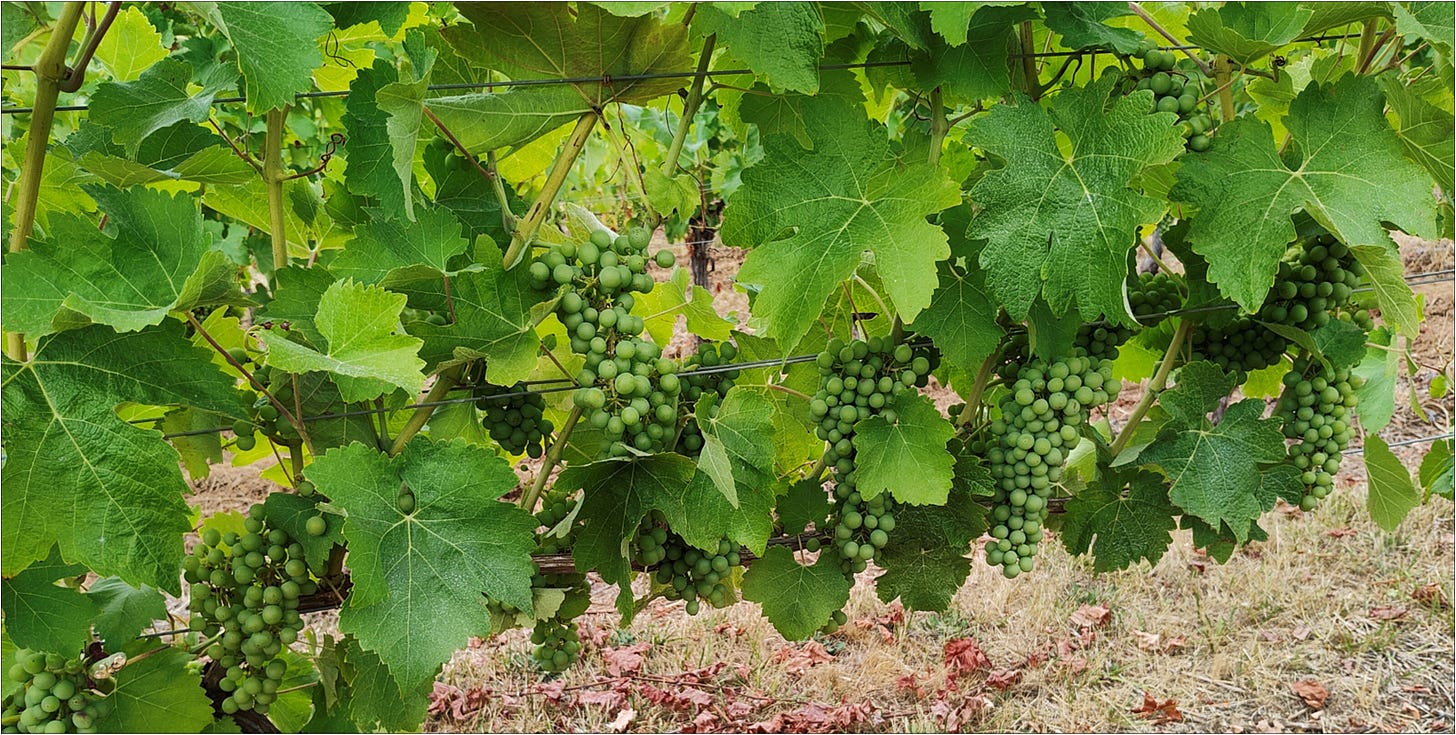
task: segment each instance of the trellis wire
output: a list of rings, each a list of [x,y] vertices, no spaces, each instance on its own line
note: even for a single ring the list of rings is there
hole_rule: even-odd
[[[550,86],[570,84],[601,84],[609,86],[614,83],[671,79],[686,79],[698,76],[698,70],[685,71],[653,72],[632,74],[529,79],[437,84],[428,86],[427,91],[493,90],[499,88]],[[911,60],[884,60],[822,65],[818,67],[819,71],[830,71],[910,66]],[[1112,53],[1104,50],[1083,49],[1074,51],[1067,51],[1008,54],[1008,59],[1061,57]],[[346,97],[350,90],[306,92],[295,94],[295,100],[308,99]],[[1290,44],[1305,43],[1346,38],[1358,38],[1360,33],[1336,36],[1322,36],[1297,39]],[[749,69],[710,70],[706,76],[736,76],[755,73]],[[211,99],[209,106],[247,102],[245,95]],[[75,112],[89,110],[89,104],[55,106],[55,112]],[[33,107],[0,108],[0,115],[27,114],[33,112]],[[1161,50],[1201,50],[1200,46],[1190,45],[1157,46]]]
[[[417,403],[397,407],[364,409],[312,416],[299,417],[302,422],[335,420],[422,408],[430,408],[485,401],[507,400],[534,395],[544,395],[574,390],[578,387],[574,381],[563,378],[531,381],[524,384],[550,386],[540,389],[530,389],[479,397],[474,396]],[[695,368],[676,373],[681,376],[708,375],[737,370],[747,370],[799,364],[817,359],[817,354],[811,354]],[[1213,312],[1237,308],[1237,304],[1218,304],[1144,315],[1145,319]],[[1404,280],[1417,285],[1439,281],[1456,273],[1456,268],[1409,275]],[[231,425],[164,434],[162,438],[168,439],[224,433],[231,430]],[[136,419],[129,423],[137,424],[158,422],[159,418]],[[924,342],[912,346],[924,346],[931,343]],[[1368,287],[1355,291],[1370,291]],[[472,386],[461,386],[461,390]]]

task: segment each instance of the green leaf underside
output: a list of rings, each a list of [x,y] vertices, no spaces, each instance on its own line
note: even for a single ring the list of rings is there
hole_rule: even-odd
[[[1153,94],[1141,91],[1109,100],[1111,77],[1089,87],[1066,90],[1057,96],[1050,112],[1023,99],[1014,105],[999,105],[971,125],[966,141],[1005,161],[1005,167],[988,173],[971,189],[970,199],[982,208],[970,224],[969,237],[989,240],[980,257],[992,290],[1015,319],[1025,318],[1037,296],[1042,294],[1055,314],[1068,313],[1074,306],[1086,321],[1105,313],[1113,322],[1129,322],[1123,295],[1127,252],[1134,246],[1137,227],[1158,220],[1164,205],[1129,188],[1130,181],[1146,167],[1171,161],[1184,148],[1170,113],[1149,114]],[[1056,142],[1057,128],[1070,140],[1070,156],[1064,156]]]
[[[498,498],[518,483],[509,463],[490,450],[459,441],[444,443],[415,440],[393,459],[371,448],[356,444],[327,452],[309,468],[309,478],[348,515],[342,532],[349,545],[353,588],[339,619],[341,629],[356,636],[364,647],[380,655],[400,687],[407,690],[433,678],[445,661],[472,636],[489,634],[490,625],[485,596],[523,608],[531,604],[535,520],[529,514]],[[415,493],[414,512],[403,514],[397,504],[402,487]]]
[[[177,453],[154,432],[122,422],[112,411],[122,400],[155,405],[189,405],[226,416],[244,415],[231,379],[214,367],[205,352],[190,345],[174,323],[121,335],[99,325],[42,338],[29,363],[4,362],[3,410],[6,418],[6,462],[3,481],[4,570],[8,575],[43,557],[58,542],[63,557],[103,574],[179,594],[178,570],[183,549],[181,536],[192,526],[183,496],[189,491],[180,473]]]
[[[744,598],[760,604],[765,616],[779,633],[791,641],[807,638],[828,622],[832,613],[843,608],[849,597],[850,583],[840,571],[833,554],[821,554],[818,562],[810,566],[801,566],[787,547],[777,546],[769,549],[763,557],[755,561],[743,577],[742,590]]]
[[[1363,441],[1365,467],[1368,480],[1368,509],[1373,520],[1385,531],[1393,532],[1409,512],[1421,503],[1421,497],[1412,482],[1409,471],[1397,456],[1392,453],[1385,441],[1375,434],[1367,433]]]

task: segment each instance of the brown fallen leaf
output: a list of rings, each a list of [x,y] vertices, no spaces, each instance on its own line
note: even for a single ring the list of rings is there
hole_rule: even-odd
[[[1183,721],[1183,715],[1177,706],[1176,700],[1170,698],[1161,703],[1149,693],[1144,692],[1142,704],[1130,711],[1155,724],[1164,724]]]
[[[1090,630],[1104,626],[1109,622],[1111,615],[1111,609],[1105,605],[1084,605],[1070,616],[1070,621],[1074,626]]]
[[[1182,650],[1186,647],[1186,636],[1174,636],[1164,640],[1162,634],[1134,630],[1133,635],[1137,642],[1137,647],[1141,650],[1152,653],[1167,654]]]
[[[1340,528],[1330,529],[1325,533],[1332,538],[1340,538],[1357,535],[1358,532],[1353,529],[1346,527],[1342,527]]]
[[[608,673],[613,676],[620,676],[640,671],[645,661],[645,654],[653,647],[650,642],[643,641],[624,647],[603,649],[601,653]]]
[[[1411,595],[1413,599],[1435,609],[1443,609],[1450,605],[1444,591],[1439,584],[1432,582],[1413,589]]]
[[[975,640],[967,637],[948,640],[943,649],[943,662],[948,669],[949,676],[953,680],[962,676],[991,668],[991,661]]]
[[[1406,616],[1408,612],[1406,608],[1394,606],[1378,606],[1371,608],[1370,613],[1371,618],[1379,621],[1388,622],[1397,620]]]
[[[1302,700],[1311,709],[1323,709],[1329,696],[1329,692],[1324,685],[1312,679],[1304,679],[1291,683],[1290,687],[1294,694]]]
[[[810,640],[801,646],[786,646],[778,650],[774,657],[775,661],[786,663],[786,669],[789,673],[798,674],[816,665],[833,660],[833,656],[819,642]]]
[[[635,719],[637,714],[635,709],[627,708],[620,711],[614,720],[607,726],[610,731],[619,733],[625,732]]]

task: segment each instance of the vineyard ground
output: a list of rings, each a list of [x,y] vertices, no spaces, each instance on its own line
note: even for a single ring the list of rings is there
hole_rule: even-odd
[[[856,585],[847,608],[852,623],[833,636],[805,643],[785,643],[750,602],[689,618],[678,604],[656,599],[629,627],[618,629],[609,587],[596,585],[593,608],[581,621],[585,650],[580,664],[555,681],[545,682],[531,667],[525,630],[482,641],[457,654],[436,686],[436,707],[427,729],[489,731],[740,730],[759,723],[773,729],[920,731],[966,730],[1135,731],[1456,731],[1456,620],[1452,608],[1456,545],[1449,503],[1418,507],[1393,536],[1377,529],[1364,510],[1364,470],[1352,461],[1332,499],[1311,515],[1286,507],[1268,517],[1269,541],[1250,545],[1221,566],[1193,550],[1185,531],[1155,568],[1100,575],[1050,542],[1033,578],[1011,581],[978,562],[948,614],[904,614],[876,599],[872,585]],[[1439,368],[1452,358],[1453,293],[1450,281],[1416,288],[1425,299],[1428,324],[1414,354],[1420,363]],[[270,486],[247,469],[219,465],[194,496],[205,512],[239,509],[263,497]],[[1450,401],[1429,398],[1430,370],[1421,370],[1412,387],[1399,389],[1400,411],[1384,435],[1390,442],[1438,433],[1405,411],[1413,394],[1438,427],[1451,425]],[[742,257],[735,250],[713,247],[715,304],[721,313],[745,311],[746,301],[728,285]],[[1452,243],[1404,243],[1408,274],[1452,268]],[[949,666],[946,651],[966,651],[963,639],[971,639],[987,659],[965,655]],[[1142,713],[1145,695],[1172,706]],[[1423,446],[1397,449],[1410,462],[1425,452]],[[314,627],[330,631],[334,621],[322,615]]]

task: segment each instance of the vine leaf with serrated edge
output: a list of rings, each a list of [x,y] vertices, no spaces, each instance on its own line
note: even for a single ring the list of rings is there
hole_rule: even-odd
[[[1214,526],[1226,525],[1240,544],[1248,539],[1252,522],[1273,507],[1278,497],[1296,498],[1301,494],[1297,470],[1286,462],[1285,440],[1277,419],[1260,419],[1266,407],[1262,400],[1249,399],[1230,405],[1216,426],[1205,415],[1215,409],[1226,391],[1214,398],[1212,390],[1200,390],[1200,385],[1219,385],[1229,380],[1221,369],[1209,362],[1195,362],[1183,367],[1175,387],[1163,393],[1159,400],[1173,417],[1137,459],[1144,466],[1155,468],[1168,478],[1171,501],[1180,509]]]
[[[1148,114],[1154,96],[1145,90],[1124,96],[1113,95],[1116,80],[1109,76],[1087,87],[1066,89],[1053,100],[1050,111],[1023,98],[1013,105],[999,105],[971,124],[965,141],[1004,161],[1006,166],[989,172],[971,189],[970,198],[980,209],[969,225],[968,237],[988,240],[979,258],[992,290],[1014,319],[1025,319],[1038,295],[1043,296],[1054,313],[1063,314],[1075,306],[1086,321],[1104,314],[1115,323],[1130,323],[1124,296],[1127,254],[1134,246],[1138,226],[1158,220],[1166,204],[1131,189],[1130,182],[1147,167],[1170,161],[1184,150],[1171,113]],[[1058,129],[1071,145],[1065,155],[1058,143]]]
[[[236,52],[236,63],[245,80],[245,94],[249,111],[259,113],[293,104],[295,94],[307,91],[312,84],[312,72],[325,63],[317,40],[333,27],[333,19],[315,2],[292,2],[280,5],[259,5],[229,2],[205,2],[196,4],[203,16],[227,36]]]
[[[17,575],[0,583],[0,606],[4,609],[6,630],[16,645],[33,650],[62,653],[72,657],[80,652],[88,642],[92,621],[99,611],[96,599],[70,587],[55,584],[61,578],[74,578],[87,574],[84,566],[62,562],[59,551],[53,548],[47,558],[32,564]]]
[[[867,250],[873,253],[887,299],[908,322],[929,305],[934,288],[936,263],[950,255],[945,233],[924,218],[960,202],[959,190],[943,171],[922,161],[907,161],[896,155],[883,126],[863,119],[860,110],[836,103],[804,121],[815,148],[807,152],[786,135],[767,135],[764,158],[743,173],[743,185],[728,201],[721,234],[725,244],[752,248],[738,276],[738,282],[762,287],[753,304],[754,314],[765,324],[764,333],[782,344],[795,344],[807,332],[826,301],[860,265]]]
[[[1074,555],[1093,554],[1095,571],[1102,572],[1124,569],[1144,559],[1155,566],[1171,544],[1177,510],[1169,500],[1167,483],[1158,473],[1143,471],[1122,472],[1108,471],[1073,496],[1066,504],[1061,536],[1068,552]]]
[[[113,705],[110,713],[96,721],[98,731],[130,733],[200,732],[214,721],[212,704],[202,686],[201,674],[188,665],[195,659],[185,651],[174,647],[154,650],[144,657],[140,655],[146,651],[137,644],[126,651],[133,658],[114,676],[115,688],[107,697]]]
[[[1418,327],[1413,297],[1407,283],[1377,266],[1377,259],[1393,257],[1394,246],[1382,223],[1388,222],[1414,235],[1430,236],[1437,228],[1430,176],[1405,157],[1403,147],[1383,115],[1384,100],[1374,79],[1348,75],[1331,85],[1311,84],[1292,101],[1286,123],[1302,159],[1284,160],[1267,123],[1246,117],[1222,125],[1211,150],[1185,158],[1170,196],[1196,207],[1187,237],[1193,249],[1209,261],[1209,279],[1247,311],[1257,311],[1272,286],[1281,257],[1296,234],[1292,213],[1303,210],[1351,248],[1365,266],[1385,316],[1395,321],[1403,333],[1415,334]]]
[[[839,569],[835,554],[821,554],[817,562],[809,566],[800,565],[788,548],[776,545],[752,564],[744,576],[741,589],[744,599],[759,603],[766,618],[785,639],[794,640],[806,639],[828,623],[832,614],[843,608],[849,599],[850,583]]]
[[[944,611],[969,574],[971,562],[967,555],[971,542],[986,530],[986,509],[975,501],[975,497],[993,494],[993,482],[988,472],[975,457],[963,449],[955,452],[956,480],[944,505],[901,505],[895,513],[896,529],[875,562],[886,570],[875,581],[876,593],[882,601],[889,602],[897,598],[911,610]]]
[[[133,584],[149,584],[174,594],[180,594],[179,570],[183,551],[182,536],[191,526],[184,496],[190,491],[180,473],[178,453],[155,432],[129,424],[116,417],[113,407],[124,401],[160,406],[189,405],[233,420],[247,414],[232,380],[212,366],[207,353],[190,345],[175,322],[121,335],[101,325],[42,337],[28,363],[17,363],[6,357],[3,363],[3,403],[6,461],[3,477],[3,572],[16,574],[33,561],[43,559],[58,542],[64,559],[83,564],[100,575],[115,575]]]
[[[854,435],[856,487],[866,499],[886,491],[900,503],[940,505],[946,503],[954,472],[954,458],[943,449],[956,431],[928,398],[913,390],[906,390],[890,404],[898,418],[893,424],[880,414],[858,421]]]
[[[457,441],[438,443],[416,438],[395,458],[359,444],[329,451],[309,467],[309,478],[347,515],[342,532],[350,550],[352,590],[340,617],[340,627],[382,658],[402,689],[411,689],[432,678],[453,653],[473,636],[489,634],[490,622],[484,596],[524,609],[531,604],[535,518],[500,498],[519,482],[509,463],[489,449]],[[415,509],[407,514],[398,507],[402,487],[415,494]]]
[[[1189,42],[1215,52],[1225,54],[1240,67],[1246,67],[1290,43],[1303,34],[1304,25],[1314,16],[1314,12],[1293,2],[1228,2],[1216,8],[1210,7],[1192,13],[1187,20]]]
[[[223,252],[211,248],[211,236],[204,231],[197,201],[192,197],[139,188],[124,190],[107,187],[85,187],[107,216],[109,233],[88,218],[56,213],[46,238],[32,240],[30,249],[8,255],[5,263],[9,284],[2,295],[6,328],[37,336],[92,323],[106,324],[120,331],[134,331],[161,323],[169,313],[225,303],[245,303],[236,287],[236,271]]]

